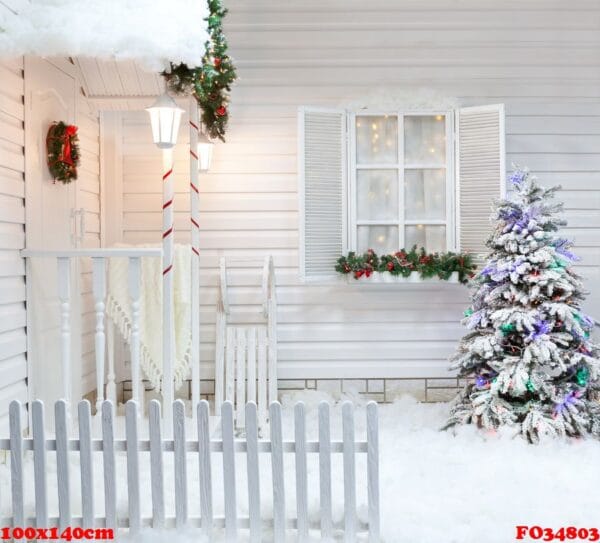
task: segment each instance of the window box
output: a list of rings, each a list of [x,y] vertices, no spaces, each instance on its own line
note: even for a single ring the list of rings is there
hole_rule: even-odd
[[[422,278],[418,272],[412,272],[409,276],[405,277],[401,275],[394,275],[388,272],[374,272],[368,277],[365,275],[356,280],[352,274],[345,275],[346,282],[352,284],[407,284],[430,283],[443,283],[460,284],[459,281],[458,272],[453,272],[447,281],[436,276],[437,277]]]

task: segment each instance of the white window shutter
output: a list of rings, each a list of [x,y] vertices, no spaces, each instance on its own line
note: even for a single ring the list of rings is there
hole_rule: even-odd
[[[456,111],[456,133],[457,150],[456,154],[457,184],[457,245],[460,250],[474,254],[479,265],[487,253],[486,242],[492,230],[490,219],[493,199],[505,196],[505,124],[503,103],[495,105],[462,108]]]
[[[346,113],[341,110],[333,110],[302,108],[299,112],[299,177],[300,211],[300,273],[304,280],[325,280],[336,278],[335,265],[337,259],[346,251],[346,214],[347,174]]]

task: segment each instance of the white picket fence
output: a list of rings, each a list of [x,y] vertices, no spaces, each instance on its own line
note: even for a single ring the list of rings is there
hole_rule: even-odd
[[[358,532],[368,532],[368,540],[373,543],[379,541],[379,485],[378,414],[376,402],[369,403],[366,410],[366,441],[355,441],[354,407],[349,401],[342,405],[342,441],[331,441],[330,407],[325,401],[318,408],[318,441],[307,441],[305,409],[303,402],[296,404],[294,411],[294,441],[283,441],[281,404],[274,402],[269,407],[269,440],[259,439],[256,404],[248,403],[245,410],[245,439],[235,439],[232,402],[222,404],[221,439],[211,439],[209,431],[209,406],[205,400],[197,404],[196,437],[190,441],[186,436],[184,403],[179,400],[173,403],[173,439],[164,439],[161,434],[160,402],[154,400],[149,404],[148,439],[139,439],[138,405],[132,401],[126,404],[125,439],[116,439],[114,409],[110,401],[103,402],[101,412],[101,439],[93,438],[90,403],[84,400],[78,404],[78,438],[69,437],[70,424],[66,401],[55,403],[55,436],[50,440],[45,434],[43,402],[32,402],[32,438],[23,438],[22,405],[14,400],[10,406],[10,438],[0,440],[0,450],[10,451],[12,517],[0,519],[4,526],[68,527],[127,529],[134,533],[145,527],[198,527],[209,539],[223,529],[226,542],[236,541],[239,532],[245,530],[251,542],[260,542],[265,529],[272,530],[274,542],[280,543],[293,531],[296,541],[308,541],[309,530],[319,530],[323,539],[331,539],[336,530],[343,530],[344,542],[355,542]],[[332,455],[340,453],[343,459],[343,522],[334,524],[332,510]],[[357,481],[356,455],[364,453],[367,457],[366,480],[368,500],[368,522],[360,522],[357,516]],[[272,514],[261,511],[260,454],[270,455],[271,474]],[[238,515],[237,493],[244,491],[236,482],[236,453],[245,453],[247,477],[248,517]],[[117,484],[116,454],[125,450],[127,481],[127,515],[117,513],[117,494],[125,491],[125,486]],[[165,505],[165,454],[173,454],[175,517],[167,516]],[[56,455],[56,490],[58,501],[58,517],[49,516],[47,457],[54,451]],[[215,454],[221,455],[224,509],[224,517],[214,516],[213,480],[219,475],[212,467]],[[25,451],[33,451],[34,517],[28,516],[25,501]],[[98,516],[94,499],[94,471],[100,469],[105,484],[103,516]],[[70,479],[79,476],[81,487],[81,516],[74,517],[70,489]],[[293,454],[295,461],[295,489],[290,489],[284,483],[284,455]],[[319,519],[310,521],[308,511],[309,488],[319,488]],[[152,516],[144,519],[141,510],[141,484],[151,492]],[[309,480],[307,461],[309,454],[318,454],[319,473],[318,482]],[[142,453],[150,453],[150,481],[142,481],[140,463]],[[188,479],[189,455],[197,455],[198,480]],[[286,502],[291,491],[295,492],[296,514],[286,518]],[[199,503],[189,503],[188,494],[190,484],[199,485]],[[73,473],[72,452],[79,453],[78,473]]]

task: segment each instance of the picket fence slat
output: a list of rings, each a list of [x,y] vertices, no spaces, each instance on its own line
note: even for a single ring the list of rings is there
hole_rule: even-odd
[[[84,528],[90,528],[94,526],[94,505],[93,482],[93,465],[91,441],[91,410],[89,401],[83,400],[78,405],[79,429],[80,451],[80,464],[81,468],[80,473],[82,506],[82,523]]]
[[[344,489],[344,541],[347,543],[354,543],[356,538],[356,494],[355,471],[354,430],[354,415],[353,406],[350,401],[345,401],[342,406],[342,427],[344,448],[343,453]]]
[[[281,406],[277,401],[270,405],[269,411],[271,436],[271,457],[272,471],[273,493],[273,504],[274,540],[278,542],[285,540],[285,496],[282,433]]]
[[[46,439],[44,423],[44,406],[39,400],[32,403],[32,437],[23,438],[22,414],[23,406],[18,402],[12,402],[9,409],[10,439],[0,439],[0,450],[10,450],[12,507],[9,518],[0,518],[0,525],[36,525],[42,527],[107,527],[119,531],[127,528],[132,535],[144,528],[199,528],[210,541],[215,529],[223,529],[227,543],[237,541],[240,530],[245,530],[250,543],[259,543],[267,530],[271,531],[275,542],[284,541],[291,530],[299,542],[309,541],[310,530],[321,530],[321,540],[331,539],[335,530],[343,530],[345,542],[355,541],[358,532],[368,532],[369,543],[380,543],[379,446],[377,405],[372,401],[366,408],[366,441],[355,441],[354,408],[349,401],[342,405],[342,441],[331,441],[330,407],[325,401],[318,405],[318,441],[307,441],[307,408],[300,402],[294,406],[292,440],[283,441],[283,412],[280,403],[272,402],[268,409],[269,430],[260,440],[260,410],[254,401],[244,405],[245,436],[236,439],[235,403],[227,401],[221,407],[220,437],[216,440],[210,433],[209,404],[204,400],[196,405],[197,434],[189,441],[186,436],[185,405],[180,399],[172,404],[173,438],[165,439],[162,433],[161,404],[154,399],[148,406],[148,439],[139,439],[140,406],[133,400],[125,406],[125,435],[115,440],[115,417],[113,403],[107,400],[100,405],[101,422],[100,435],[92,435],[91,404],[85,400],[78,403],[76,427],[78,435],[69,437],[70,421],[68,403],[62,400],[55,404],[55,438]],[[343,467],[343,521],[332,522],[332,455],[337,453]],[[366,453],[367,467],[360,481],[367,486],[368,504],[368,523],[360,522],[357,516],[357,493],[356,454]],[[220,454],[223,468],[224,515],[216,518],[213,512],[212,457]],[[236,454],[246,454],[248,509],[246,516],[240,516],[237,501]],[[320,508],[318,517],[308,516],[309,491],[317,487],[308,469],[308,454],[318,454]],[[120,498],[126,510],[117,517],[117,451],[123,451],[126,470],[127,494]],[[190,501],[187,462],[198,453],[199,504]],[[73,515],[69,484],[72,469],[79,471],[81,486],[81,514]],[[94,471],[99,469],[104,481],[104,515],[97,515],[94,499]],[[57,479],[55,486],[46,480],[48,456],[56,451]],[[172,454],[174,486],[164,484],[165,455]],[[285,485],[285,454],[294,454],[295,477]],[[25,483],[32,481],[35,494],[35,510],[24,506]],[[260,454],[270,455],[271,481],[261,479]],[[273,507],[261,507],[262,486],[271,485]],[[49,516],[48,503],[50,492],[59,497],[58,517]],[[152,516],[142,515],[142,500],[151,489]],[[141,464],[150,461],[150,480],[142,479]],[[23,462],[23,454],[33,450],[33,464]],[[295,493],[296,514],[286,511],[286,501],[294,503]],[[166,496],[164,492],[174,492],[174,496]]]
[[[103,458],[104,476],[104,487],[106,526],[108,528],[117,529],[117,511],[116,506],[117,500],[116,477],[116,462],[114,446],[114,430],[113,426],[114,414],[114,408],[111,402],[105,401],[102,405],[101,411],[102,421]]]
[[[58,500],[59,504],[59,527],[62,531],[71,525],[70,481],[69,466],[69,441],[68,426],[69,422],[68,411],[68,406],[65,400],[58,400],[55,405],[55,423],[56,445],[57,467]]]
[[[318,409],[319,425],[319,463],[320,485],[321,534],[323,540],[332,539],[333,529],[331,487],[331,451],[329,403],[325,401],[321,401]]]
[[[221,410],[222,417],[223,465],[224,495],[225,531],[225,538],[228,543],[234,543],[237,538],[236,486],[235,466],[234,432],[233,409],[233,404],[229,400],[223,403]]]
[[[259,543],[261,539],[260,504],[260,480],[259,469],[257,408],[255,402],[250,402],[246,404],[245,413],[246,422],[247,468],[249,517],[250,543]]]
[[[308,516],[308,490],[307,467],[306,437],[305,414],[304,403],[300,402],[295,405],[294,411],[295,417],[295,434],[296,488],[297,520],[298,542],[303,543],[308,540],[309,523]]]
[[[175,486],[176,526],[179,530],[186,524],[188,515],[187,508],[188,497],[187,492],[187,480],[186,457],[185,442],[186,444],[185,431],[185,407],[182,400],[178,400],[174,402],[173,417],[174,438]]]
[[[36,527],[46,527],[48,523],[47,492],[46,465],[46,444],[44,422],[44,407],[41,401],[37,400],[32,403],[32,415],[34,458],[34,476],[36,511]]]
[[[212,480],[210,448],[209,411],[209,405],[206,400],[202,400],[198,405],[198,413],[197,417],[198,427],[199,461],[200,495],[200,502],[202,522],[202,530],[205,537],[210,540],[213,524],[212,489]]]
[[[10,446],[11,474],[11,492],[14,526],[24,526],[24,493],[23,470],[23,444],[21,414],[21,404],[16,402],[11,402],[9,409]]]
[[[160,529],[164,527],[165,519],[164,486],[163,458],[161,428],[161,415],[160,402],[157,400],[151,400],[148,407],[149,413],[150,462],[151,476],[151,487],[152,505],[153,521],[152,526]]]
[[[130,531],[134,534],[140,531],[141,525],[140,490],[139,465],[138,436],[137,405],[135,401],[129,400],[126,405],[126,430],[127,452],[127,471],[129,514],[129,525]]]
[[[367,406],[367,453],[368,505],[369,543],[378,543],[380,536],[380,521],[379,512],[380,508],[379,495],[379,454],[378,413],[377,404],[374,402],[369,402]]]

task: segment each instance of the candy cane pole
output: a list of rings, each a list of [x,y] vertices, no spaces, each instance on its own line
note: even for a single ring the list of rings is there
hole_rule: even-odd
[[[175,353],[174,336],[173,287],[174,226],[173,213],[174,194],[173,179],[173,149],[163,149],[163,228],[162,239],[163,259],[162,263],[163,297],[163,375],[162,383],[164,404],[164,425],[167,436],[171,436],[172,422],[172,411],[174,396],[173,366]]]
[[[190,170],[191,244],[192,251],[191,258],[191,360],[192,386],[192,413],[195,418],[198,403],[200,399],[200,360],[199,315],[199,241],[200,237],[199,224],[198,154],[199,112],[194,97],[190,101]]]

